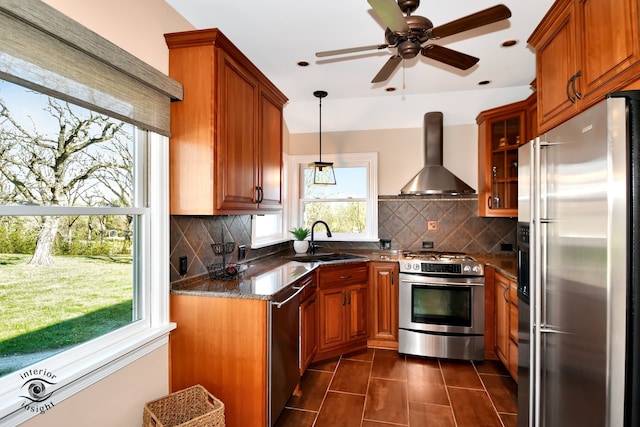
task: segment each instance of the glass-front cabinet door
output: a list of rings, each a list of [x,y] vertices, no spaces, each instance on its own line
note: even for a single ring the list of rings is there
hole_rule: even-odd
[[[525,125],[527,108],[526,101],[517,102],[480,113],[477,118],[479,133],[478,155],[479,159],[478,175],[478,208],[479,216],[492,217],[517,217],[518,157],[518,147],[526,142]]]

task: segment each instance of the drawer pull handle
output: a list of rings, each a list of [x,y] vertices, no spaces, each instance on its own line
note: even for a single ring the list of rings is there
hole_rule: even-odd
[[[340,276],[340,279],[349,279],[353,276],[349,275],[344,275],[346,276]]]

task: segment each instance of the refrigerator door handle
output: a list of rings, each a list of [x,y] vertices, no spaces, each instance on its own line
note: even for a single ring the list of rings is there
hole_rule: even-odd
[[[570,334],[569,332],[563,331],[556,328],[552,326],[540,326],[539,330],[541,334]]]

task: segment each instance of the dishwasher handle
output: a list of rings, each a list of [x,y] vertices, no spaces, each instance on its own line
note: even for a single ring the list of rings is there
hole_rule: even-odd
[[[307,284],[306,284],[301,287],[294,287],[292,288],[296,290],[296,292],[283,301],[279,302],[273,302],[272,300],[271,304],[275,306],[278,310],[279,309],[293,299],[303,291],[307,286]]]

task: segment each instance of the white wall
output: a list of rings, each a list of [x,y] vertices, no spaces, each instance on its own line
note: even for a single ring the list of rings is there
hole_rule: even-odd
[[[424,165],[424,140],[422,127],[411,129],[384,129],[360,131],[334,132],[322,132],[322,153],[378,152],[379,178],[378,186],[380,195],[397,195],[400,190]],[[477,124],[445,126],[443,132],[444,145],[443,160],[444,166],[477,191],[477,133]],[[288,144],[288,153],[293,155],[298,154],[318,154],[319,138],[317,133],[290,134]]]
[[[163,35],[166,33],[191,30],[196,29],[170,6],[162,0],[110,0],[106,1],[90,0],[42,0],[46,3],[152,66],[165,73],[168,73],[168,51]]]
[[[142,426],[142,416],[145,403],[168,394],[168,344],[160,348],[102,380],[70,398],[58,403],[54,407],[22,424],[23,427],[60,426],[125,427]]]

